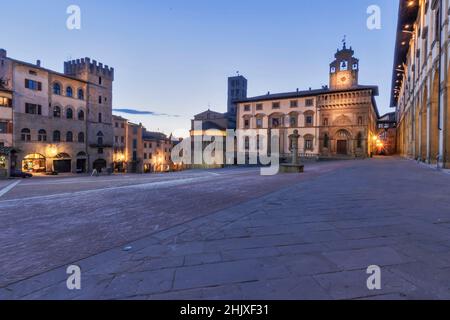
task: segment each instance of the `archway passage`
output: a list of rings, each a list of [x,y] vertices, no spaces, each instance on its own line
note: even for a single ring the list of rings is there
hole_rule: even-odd
[[[59,173],[70,173],[71,171],[71,156],[65,153],[60,153],[54,158],[56,158],[53,162],[53,170]]]
[[[27,154],[29,155],[25,156],[22,162],[22,170],[26,172],[30,172],[34,173],[45,172],[46,170],[46,159],[43,155],[39,154]]]
[[[105,168],[106,170],[107,164],[106,160],[102,159],[96,159],[93,164],[93,168],[97,170],[97,172],[101,173]]]
[[[429,132],[430,137],[429,146],[430,149],[429,154],[429,160],[431,163],[435,163],[439,154],[439,94],[439,79],[438,72],[436,72],[433,83],[433,87],[431,99],[430,110],[430,118],[429,123],[430,127]]]

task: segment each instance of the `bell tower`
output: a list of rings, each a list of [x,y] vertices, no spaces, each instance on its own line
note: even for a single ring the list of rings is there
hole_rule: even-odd
[[[346,41],[344,36],[342,51],[338,49],[335,55],[335,59],[330,65],[330,89],[345,89],[353,87],[358,85],[359,60],[354,57],[354,52],[352,47],[348,48],[346,46]]]

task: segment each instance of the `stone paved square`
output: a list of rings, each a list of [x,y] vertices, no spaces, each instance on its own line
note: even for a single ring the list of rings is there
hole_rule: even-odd
[[[450,175],[423,167],[415,162],[394,157],[381,157],[372,159],[313,163],[307,165],[303,175],[260,176],[257,168],[232,168],[216,170],[193,170],[164,176],[166,184],[160,184],[160,176],[136,176],[129,180],[122,177],[37,179],[24,181],[0,198],[0,241],[2,245],[0,256],[0,299],[289,299],[450,299]],[[82,290],[68,291],[66,269],[70,264],[81,267]],[[367,268],[372,265],[381,267],[381,290],[368,290],[367,285]],[[79,190],[81,184],[88,190]]]

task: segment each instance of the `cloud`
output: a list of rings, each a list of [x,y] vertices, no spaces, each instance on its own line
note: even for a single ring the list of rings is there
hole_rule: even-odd
[[[113,109],[114,112],[116,112],[134,115],[140,115],[157,116],[176,117],[181,117],[178,115],[171,115],[163,113],[159,113],[150,111],[142,111],[134,109],[126,108],[121,108],[119,109]]]

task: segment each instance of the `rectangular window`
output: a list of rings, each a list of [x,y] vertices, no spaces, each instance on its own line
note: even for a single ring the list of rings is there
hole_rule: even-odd
[[[244,125],[247,130],[250,126],[250,122],[247,118],[245,121],[244,119]]]
[[[12,100],[8,98],[4,97],[0,97],[0,107],[12,107]]]
[[[272,105],[272,109],[280,109],[280,103],[278,102],[274,102]]]
[[[305,140],[305,150],[313,150],[313,141],[311,140]]]
[[[314,99],[306,99],[305,105],[307,106],[305,107],[310,107],[314,106]]]
[[[125,139],[124,136],[121,136],[121,143],[124,143]]]
[[[259,111],[263,110],[263,104],[257,104],[256,106],[256,110]]]
[[[133,139],[133,149],[137,149],[137,139]]]
[[[306,116],[305,121],[307,126],[312,126],[313,122],[313,116]]]
[[[99,104],[102,104],[102,96],[99,96],[98,101]]]
[[[7,132],[8,130],[8,123],[6,122],[0,122],[0,134],[2,134],[9,133]]]
[[[115,142],[118,143],[119,141],[119,137],[117,136],[115,136]]]
[[[263,124],[263,119],[259,118],[257,118],[256,121],[256,125],[258,129],[262,128]]]
[[[42,83],[40,82],[28,79],[25,79],[25,88],[36,91],[42,91]]]
[[[147,157],[147,153],[144,153],[144,158],[146,161]]]
[[[133,151],[133,161],[137,161],[137,151]]]
[[[298,106],[298,100],[293,100],[291,101],[290,102],[290,107],[293,108],[297,108]]]
[[[244,107],[244,111],[247,112],[251,111],[251,106],[249,105],[245,105]]]
[[[30,114],[36,114],[41,115],[42,113],[42,109],[41,105],[26,103],[25,106],[25,113]]]

